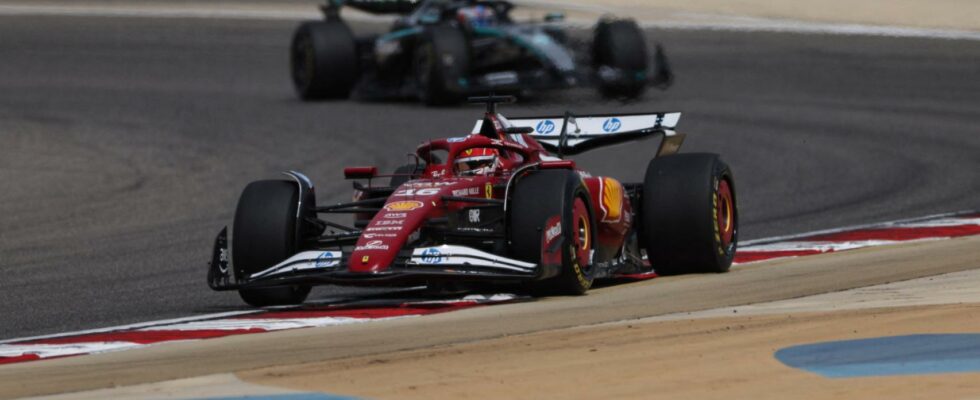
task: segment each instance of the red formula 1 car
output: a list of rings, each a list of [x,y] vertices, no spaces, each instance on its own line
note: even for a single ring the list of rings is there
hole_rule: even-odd
[[[492,96],[472,99],[487,104],[487,112],[469,135],[425,142],[415,150],[416,162],[382,177],[375,167],[345,167],[345,178],[354,180],[354,202],[317,206],[311,181],[298,172],[286,172],[291,180],[267,180],[250,183],[241,194],[235,215],[229,253],[226,227],[216,238],[208,280],[213,290],[237,290],[246,303],[256,306],[302,303],[313,285],[402,286],[480,284],[517,284],[539,294],[583,294],[595,279],[654,270],[660,274],[728,271],[736,249],[738,219],[734,181],[729,167],[714,154],[675,154],[685,136],[674,131],[680,113],[543,117],[508,119],[496,112],[496,104],[513,98]],[[594,176],[577,168],[575,162],[563,157],[605,145],[662,136],[657,153],[649,163],[643,183],[623,183],[611,177]],[[353,227],[319,218],[325,214],[353,214]],[[386,185],[376,185],[380,177],[390,178]]]

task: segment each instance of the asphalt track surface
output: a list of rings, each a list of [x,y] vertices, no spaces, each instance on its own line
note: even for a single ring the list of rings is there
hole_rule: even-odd
[[[245,308],[234,293],[211,293],[203,279],[214,234],[231,219],[238,193],[251,180],[275,177],[278,171],[297,168],[314,178],[321,201],[349,199],[350,189],[338,169],[343,166],[373,164],[389,171],[404,162],[403,154],[425,139],[465,134],[481,111],[472,107],[429,109],[415,103],[299,102],[293,95],[287,75],[286,47],[295,24],[287,21],[256,21],[43,17],[0,17],[0,228],[0,339]],[[667,92],[652,92],[637,103],[605,102],[588,89],[560,92],[503,109],[505,115],[557,114],[567,108],[579,113],[678,110],[685,112],[680,129],[690,134],[683,151],[718,151],[735,171],[739,192],[742,240],[980,207],[980,41],[963,41],[707,31],[649,31],[667,50],[678,76],[676,85]],[[651,144],[604,149],[575,159],[590,171],[638,181],[655,147]],[[349,293],[324,287],[314,292],[314,299]]]

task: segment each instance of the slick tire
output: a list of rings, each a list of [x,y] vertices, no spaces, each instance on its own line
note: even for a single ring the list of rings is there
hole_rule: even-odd
[[[641,96],[647,87],[648,59],[647,48],[643,33],[634,20],[627,19],[618,20],[603,20],[598,23],[594,31],[593,46],[593,65],[599,78],[599,90],[602,95],[607,97],[632,99]],[[614,76],[606,77],[607,71],[617,71]]]
[[[294,33],[290,49],[291,76],[297,93],[302,100],[335,99],[347,98],[359,76],[359,70],[356,40],[348,26],[343,21],[311,21],[302,23]]]
[[[641,244],[645,249],[652,267],[659,275],[670,275],[692,273],[721,273],[729,270],[736,251],[738,236],[738,215],[733,177],[730,168],[716,154],[693,153],[671,155],[653,159],[649,164],[645,176],[640,207],[641,229]]]
[[[412,72],[418,89],[418,98],[427,105],[434,106],[454,105],[463,101],[466,93],[464,83],[468,75],[470,58],[468,42],[462,31],[449,25],[438,25],[427,28],[413,54]]]
[[[234,219],[232,238],[232,260],[236,276],[241,278],[268,268],[295,254],[299,249],[296,233],[298,189],[294,182],[279,180],[265,180],[253,182],[246,187],[240,197]],[[257,307],[298,304],[303,303],[310,291],[310,286],[293,286],[247,289],[239,290],[240,297],[248,304]]]
[[[582,295],[592,286],[594,269],[590,263],[595,233],[594,215],[586,189],[577,173],[569,170],[549,170],[532,173],[520,179],[515,185],[509,207],[510,250],[516,259],[543,265],[542,246],[559,246],[560,267],[556,276],[544,276],[542,280],[534,282],[528,287],[534,295]],[[560,221],[557,231],[552,231]]]

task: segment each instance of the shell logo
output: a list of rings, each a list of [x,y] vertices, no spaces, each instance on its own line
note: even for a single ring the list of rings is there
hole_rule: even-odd
[[[423,203],[416,201],[398,201],[389,203],[384,206],[384,209],[388,211],[409,211],[417,209],[423,207]]]
[[[602,186],[601,193],[601,207],[604,213],[602,222],[619,222],[622,216],[623,202],[623,186],[616,180],[611,178],[605,177],[600,181]]]

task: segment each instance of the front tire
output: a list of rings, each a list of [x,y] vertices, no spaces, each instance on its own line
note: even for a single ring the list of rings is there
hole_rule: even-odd
[[[281,180],[267,180],[253,182],[247,186],[240,197],[235,215],[232,236],[232,259],[236,275],[240,279],[270,267],[295,254],[299,249],[296,233],[298,198],[299,191],[295,183]],[[303,302],[309,294],[311,288],[307,286],[293,285],[293,286],[248,289],[239,290],[240,297],[248,304],[257,307],[298,304]]]
[[[646,43],[642,31],[635,21],[626,19],[620,20],[603,20],[599,22],[594,31],[593,47],[593,63],[598,79],[600,93],[607,97],[632,99],[641,96],[647,87],[648,59]]]
[[[738,217],[733,176],[729,167],[716,154],[692,153],[672,155],[656,158],[649,163],[644,182],[641,203],[641,242],[645,247],[651,265],[658,274],[667,275],[710,272],[719,273],[728,271],[734,257],[738,239]]]
[[[347,98],[359,76],[359,70],[356,40],[349,27],[343,21],[313,21],[300,24],[293,36],[290,53],[291,75],[297,94],[304,100]]]
[[[558,274],[533,283],[530,288],[535,294],[576,295],[584,294],[591,286],[593,281],[593,271],[591,259],[596,229],[588,194],[578,174],[567,169],[535,172],[522,178],[515,184],[513,196],[510,202],[511,209],[509,218],[511,251],[516,258],[538,264],[539,268],[558,267]]]

